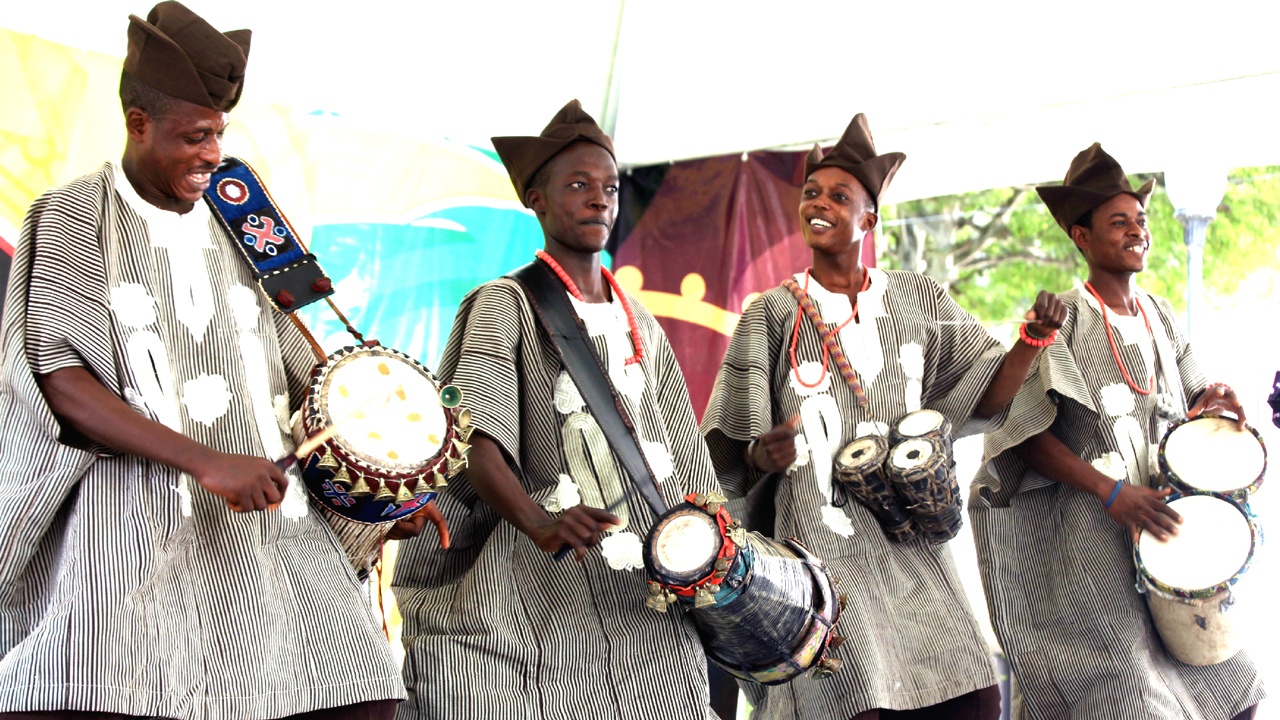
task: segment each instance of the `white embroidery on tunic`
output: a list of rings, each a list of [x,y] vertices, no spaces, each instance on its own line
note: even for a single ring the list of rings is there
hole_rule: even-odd
[[[832,481],[833,465],[835,454],[840,448],[835,447],[842,437],[843,432],[842,421],[838,405],[833,397],[827,394],[821,394],[805,399],[801,405],[800,410],[802,425],[810,450],[815,478],[822,496],[830,500],[832,496]]]
[[[834,533],[846,537],[851,537],[857,533],[849,516],[841,509],[830,505],[826,505],[821,508],[821,515],[823,523]]]
[[[571,477],[565,474],[559,474],[557,485],[549,496],[543,501],[542,505],[549,513],[557,513],[562,512],[581,503],[581,497],[578,487],[573,481]]]
[[[639,443],[656,481],[661,484],[672,477],[674,473],[673,459],[665,444],[643,440]]]
[[[158,335],[150,330],[142,330],[131,334],[125,342],[125,350],[128,360],[128,366],[135,369],[136,400],[149,411],[155,420],[178,433],[183,433],[181,416],[166,348]],[[174,488],[180,498],[180,510],[183,517],[190,517],[193,511],[190,486],[192,478],[185,473],[181,473]],[[146,368],[152,368],[153,372],[146,372]]]
[[[212,250],[207,225],[192,218],[170,223],[156,222],[155,218],[149,218],[151,245],[166,249],[172,288],[173,311],[176,317],[189,331],[197,344],[202,341],[214,314],[214,301],[212,285],[205,255],[206,250]]]
[[[618,571],[630,571],[644,568],[642,542],[638,536],[631,532],[618,532],[604,537],[600,544],[602,555],[609,567]]]
[[[183,384],[183,402],[187,409],[187,415],[194,421],[210,427],[229,410],[231,397],[225,377],[203,373]]]
[[[806,437],[803,433],[797,433],[794,439],[796,456],[792,464],[784,471],[789,474],[798,468],[808,465],[810,458],[810,447]]]
[[[876,435],[884,437],[888,437],[890,429],[886,423],[879,421],[874,421],[864,420],[857,423],[854,435],[855,439],[865,437],[871,435]]]
[[[1115,438],[1119,452],[1123,456],[1127,470],[1128,482],[1146,486],[1149,480],[1149,462],[1150,453],[1146,435],[1136,419],[1131,416],[1123,416],[1115,420],[1113,427]]]
[[[788,375],[790,385],[796,394],[802,398],[812,396],[827,391],[830,386],[832,373],[828,371],[824,372],[821,363],[814,361],[806,361],[799,363],[798,368]],[[797,372],[804,383],[814,384],[813,388],[809,387],[797,380]]]
[[[1103,474],[1115,480],[1125,480],[1127,476],[1125,459],[1118,453],[1114,452],[1110,452],[1100,457],[1095,459],[1091,462],[1092,466]]]
[[[562,437],[566,463],[571,477],[577,484],[584,504],[597,508],[606,508],[623,497],[624,489],[610,448],[603,432],[593,417],[589,413],[581,412],[567,417],[562,428]],[[620,518],[619,530],[626,528],[629,522],[629,515],[626,503],[621,503],[612,513]]]
[[[555,383],[554,398],[556,408],[561,414],[568,415],[582,410],[585,404],[580,392],[567,372],[562,370],[558,375]]]
[[[1132,391],[1126,384],[1116,383],[1100,388],[1099,393],[1104,412],[1111,417],[1118,417],[1130,414],[1134,409],[1134,399]]]
[[[898,360],[907,379],[904,391],[904,397],[907,412],[913,412],[921,408],[922,394],[922,383],[925,367],[922,347],[919,343],[909,342],[901,345]]]
[[[129,328],[140,329],[152,324],[156,321],[156,301],[149,293],[145,286],[135,283],[122,283],[110,289],[110,298],[111,310],[121,324]]]

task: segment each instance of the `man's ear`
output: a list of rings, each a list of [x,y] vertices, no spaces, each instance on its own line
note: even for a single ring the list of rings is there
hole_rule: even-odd
[[[1073,242],[1079,250],[1083,251],[1088,247],[1091,234],[1090,230],[1081,225],[1073,225],[1070,229],[1070,236]]]
[[[131,107],[125,113],[126,127],[128,138],[134,142],[142,142],[153,124],[153,121],[147,112],[137,107]]]
[[[544,194],[537,188],[530,188],[526,190],[525,199],[527,206],[537,215],[541,215],[545,213],[546,209],[546,204]]]
[[[878,214],[868,210],[863,213],[859,221],[859,229],[864,233],[869,232],[877,226],[878,222]]]

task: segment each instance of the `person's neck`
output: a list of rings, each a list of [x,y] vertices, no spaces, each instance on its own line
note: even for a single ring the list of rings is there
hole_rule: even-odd
[[[124,173],[126,181],[130,184],[139,198],[151,205],[163,210],[185,215],[193,209],[194,204],[170,197],[158,192],[147,183],[143,174],[139,171],[137,161],[127,149],[121,161],[121,167]]]
[[[1117,273],[1091,269],[1089,277],[1089,283],[1107,307],[1118,314],[1127,315],[1135,315],[1138,311],[1136,300],[1137,287],[1136,282],[1136,273],[1129,272]]]
[[[821,284],[827,291],[854,296],[861,290],[867,268],[862,265],[860,243],[857,243],[848,251],[833,255],[817,251],[813,253],[810,276]]]
[[[611,298],[610,289],[601,271],[600,252],[582,252],[568,248],[552,239],[547,237],[544,250],[556,261],[578,288],[584,301],[590,303],[610,302]]]

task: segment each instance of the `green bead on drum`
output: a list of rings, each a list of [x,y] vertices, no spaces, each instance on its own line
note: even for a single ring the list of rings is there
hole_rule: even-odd
[[[462,391],[454,385],[447,385],[441,389],[440,394],[441,404],[447,408],[454,408],[461,404],[462,400]]]

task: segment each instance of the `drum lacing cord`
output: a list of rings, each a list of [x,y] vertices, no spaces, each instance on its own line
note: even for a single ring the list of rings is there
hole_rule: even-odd
[[[339,320],[345,327],[346,331],[354,337],[358,346],[363,346],[365,341],[363,335],[359,332],[354,327],[336,305],[329,296],[325,298],[328,305],[337,316]]]

